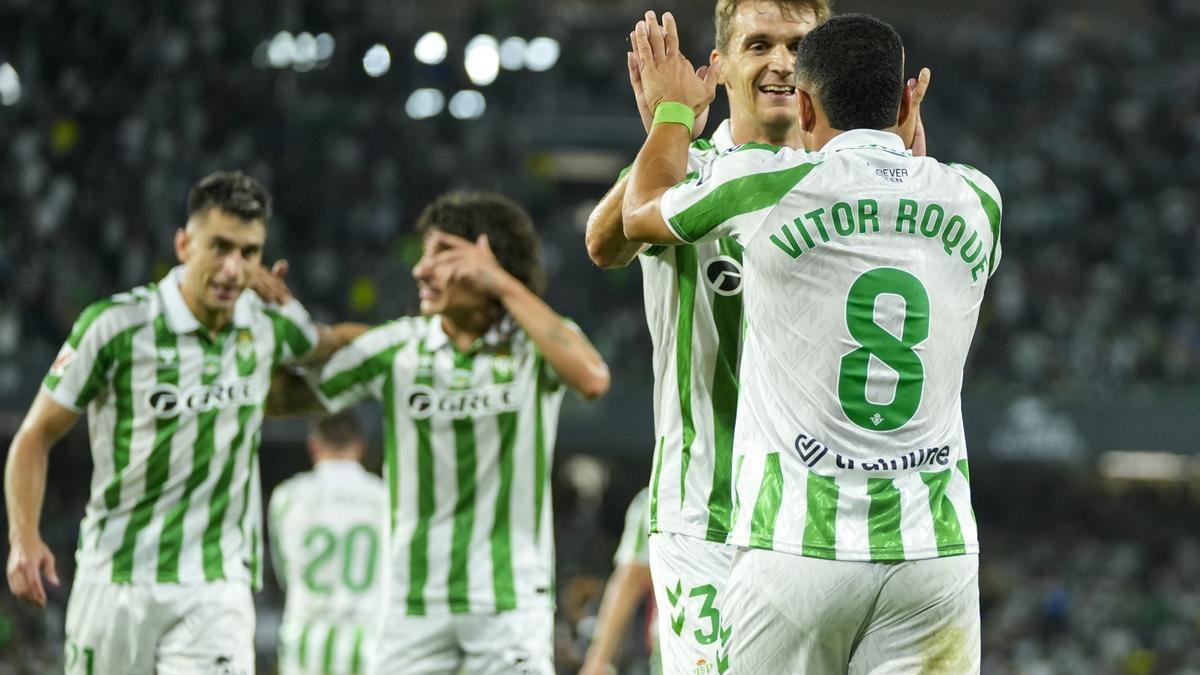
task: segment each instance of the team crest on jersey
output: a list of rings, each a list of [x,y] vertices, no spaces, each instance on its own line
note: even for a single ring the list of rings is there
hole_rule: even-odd
[[[65,344],[56,357],[49,371],[51,376],[61,377],[66,371],[68,367],[73,360],[76,352],[69,344]]]
[[[417,363],[417,376],[427,377],[432,374],[434,358],[432,354],[420,354]]]
[[[157,353],[158,367],[161,369],[174,367],[178,365],[179,358],[178,349],[174,347],[163,346],[158,348]]]
[[[221,359],[219,355],[205,355],[203,365],[203,375],[210,377],[215,376],[221,370]]]
[[[493,372],[498,377],[509,377],[513,372],[513,361],[511,356],[504,355],[494,357],[492,363]]]
[[[254,356],[254,344],[252,335],[249,329],[241,329],[238,334],[236,350],[238,358],[242,360],[248,360]]]
[[[695,667],[692,672],[696,675],[711,675],[717,672],[715,664],[709,663],[706,658],[701,657],[696,662]]]
[[[743,270],[740,262],[729,256],[722,255],[710,259],[704,263],[704,274],[706,282],[713,291],[719,295],[726,296],[732,296],[742,292]]]

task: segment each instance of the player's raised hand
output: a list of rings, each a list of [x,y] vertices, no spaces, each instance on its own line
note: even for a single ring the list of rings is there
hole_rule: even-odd
[[[917,78],[910,78],[906,84],[908,95],[906,103],[909,108],[908,118],[900,128],[900,134],[914,156],[927,156],[927,145],[925,131],[919,108],[925,97],[931,78],[931,72],[929,68],[922,68]]]
[[[58,587],[60,582],[56,572],[54,556],[44,542],[39,538],[27,541],[12,541],[7,566],[7,577],[10,589],[18,599],[45,608],[47,597],[42,577],[53,586]]]
[[[627,58],[631,87],[633,91],[638,108],[639,114],[645,130],[648,134],[653,124],[653,112],[647,105],[642,87],[639,59],[635,52],[627,52]],[[706,107],[703,111],[697,114],[693,127],[692,139],[700,137],[706,125],[710,107]],[[630,45],[635,44],[636,35],[632,31],[629,36]],[[702,66],[700,70],[705,70],[708,66]]]
[[[697,116],[704,112],[715,96],[717,78],[715,70],[705,67],[698,70],[680,53],[677,27],[673,15],[664,13],[662,25],[658,23],[655,12],[646,12],[646,18],[638,23],[634,32],[634,50],[637,57],[644,100],[648,109],[653,110],[664,101],[680,102],[691,107]]]
[[[432,263],[436,274],[441,275],[445,281],[460,283],[490,296],[497,297],[503,292],[507,285],[515,280],[499,263],[492,250],[486,235],[480,235],[475,242],[455,235],[435,231],[430,235],[437,238],[436,244],[445,247],[433,256]]]
[[[249,266],[247,287],[254,291],[267,303],[281,305],[291,300],[293,296],[285,281],[289,266],[287,260],[280,260],[275,262],[269,270],[261,264]]]

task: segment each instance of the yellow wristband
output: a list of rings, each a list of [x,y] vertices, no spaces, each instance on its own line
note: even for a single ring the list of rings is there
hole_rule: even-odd
[[[673,101],[665,101],[658,104],[655,109],[652,127],[665,123],[681,124],[686,127],[690,139],[692,134],[695,120],[695,115],[691,107],[685,104]]]

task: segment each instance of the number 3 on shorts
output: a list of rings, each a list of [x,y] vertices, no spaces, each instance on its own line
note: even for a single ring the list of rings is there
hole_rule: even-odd
[[[900,428],[915,416],[921,399],[924,379],[924,366],[914,348],[928,337],[930,306],[928,293],[919,280],[908,272],[893,268],[876,268],[861,275],[850,287],[847,299],[846,321],[849,334],[861,346],[843,356],[839,370],[838,395],[844,413],[856,425],[874,431],[890,431]],[[868,368],[872,356],[897,373],[894,397],[888,404],[868,401]],[[900,339],[875,322],[875,310],[878,297],[885,294],[897,295],[904,300],[903,320]]]

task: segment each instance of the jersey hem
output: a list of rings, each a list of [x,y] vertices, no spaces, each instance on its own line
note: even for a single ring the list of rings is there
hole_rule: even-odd
[[[755,549],[766,550],[812,558],[850,562],[903,562],[979,554],[980,548],[978,543],[953,546],[926,548],[914,550],[878,549],[873,552],[869,550],[839,550],[832,546],[795,544],[787,542],[774,542],[769,546],[753,543],[749,537],[731,537],[727,544]]]

